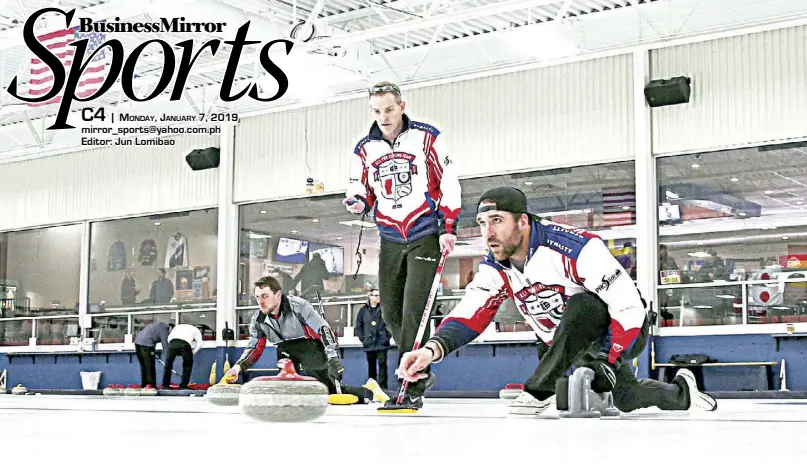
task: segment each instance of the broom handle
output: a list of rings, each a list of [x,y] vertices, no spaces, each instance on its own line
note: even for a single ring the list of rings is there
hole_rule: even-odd
[[[411,351],[415,351],[421,347],[422,341],[431,316],[438,288],[440,283],[442,271],[448,255],[448,251],[444,251],[439,261],[431,288],[423,313],[415,340]],[[404,380],[399,391],[397,399],[397,404],[402,404],[404,395],[408,387],[409,382]]]

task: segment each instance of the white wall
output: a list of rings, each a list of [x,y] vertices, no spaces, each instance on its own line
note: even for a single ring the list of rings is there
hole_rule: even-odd
[[[0,230],[5,230],[89,219],[141,214],[150,212],[189,209],[216,205],[217,169],[193,172],[186,163],[185,156],[194,149],[218,146],[219,136],[193,135],[178,137],[174,146],[150,147],[137,146],[88,150],[6,164],[0,170]]]
[[[747,144],[754,144],[807,136],[807,59],[807,27],[791,28],[662,49],[652,51],[651,68],[653,80],[685,75],[692,78],[692,94],[690,103],[653,109],[653,151],[658,154],[688,151],[701,151]]]
[[[531,168],[544,168],[631,159],[633,155],[633,105],[631,55],[623,55],[403,91],[408,113],[413,119],[434,124],[440,130],[456,160],[460,175],[466,176]],[[366,96],[309,109],[301,109],[243,119],[237,133],[234,201],[240,202],[303,195],[306,176],[310,175],[324,182],[326,192],[338,192],[346,187],[348,163],[357,142],[366,135],[372,122]]]

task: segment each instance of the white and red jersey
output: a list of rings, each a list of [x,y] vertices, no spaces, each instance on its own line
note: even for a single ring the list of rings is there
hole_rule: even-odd
[[[361,198],[367,207],[366,212],[374,210],[374,218],[383,239],[402,243],[407,243],[443,231],[453,234],[461,207],[461,190],[451,157],[438,129],[428,124],[411,120],[404,114],[403,132],[391,143],[385,139],[376,122],[371,128],[370,133],[357,144],[351,164],[347,196]]]
[[[464,297],[444,320],[431,339],[440,344],[445,355],[476,339],[493,320],[501,304],[508,298],[512,298],[525,320],[545,343],[551,344],[557,327],[565,310],[568,298],[575,294],[588,291],[596,295],[607,305],[611,320],[609,329],[610,341],[609,361],[613,363],[621,352],[629,349],[638,335],[646,317],[646,308],[638,291],[630,277],[598,236],[585,231],[533,217],[528,256],[522,273],[508,262],[497,262],[490,254],[482,261],[471,283],[466,287]]]

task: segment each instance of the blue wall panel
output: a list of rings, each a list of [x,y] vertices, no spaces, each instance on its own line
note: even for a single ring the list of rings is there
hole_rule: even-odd
[[[433,367],[438,379],[434,391],[498,391],[507,383],[522,383],[531,375],[537,364],[537,352],[534,344],[469,345]],[[780,352],[776,352],[774,339],[769,335],[716,335],[689,337],[656,337],[656,362],[667,362],[672,354],[702,353],[722,361],[786,361],[788,386],[790,390],[807,390],[807,339],[782,340]],[[8,369],[8,389],[19,383],[31,389],[81,389],[80,371],[102,371],[100,387],[112,384],[139,384],[139,367],[136,356],[125,353],[112,353],[107,364],[105,355],[83,354],[80,364],[77,356],[54,355],[50,354],[37,355],[35,362],[30,356],[14,357],[11,364],[6,354],[0,354],[0,369]],[[733,391],[754,389],[757,385],[757,370],[750,368],[704,369],[704,382],[707,390]],[[191,382],[207,384],[212,363],[217,361],[217,378],[221,379],[225,355],[224,348],[201,350],[196,356]],[[367,365],[364,352],[358,348],[345,348],[343,352],[343,363],[346,369],[343,384],[361,386],[367,378]],[[388,354],[389,388],[397,388],[397,381],[394,372],[398,364],[397,350],[391,349]],[[276,367],[276,353],[274,347],[268,347],[255,367],[268,368]],[[649,371],[649,348],[639,357],[641,378],[656,374]],[[228,348],[231,365],[239,358],[243,348]],[[779,388],[779,366],[774,368],[775,388]],[[178,357],[173,369],[181,374],[182,362]],[[162,380],[162,365],[157,363],[158,381]],[[180,380],[174,376],[173,384]]]

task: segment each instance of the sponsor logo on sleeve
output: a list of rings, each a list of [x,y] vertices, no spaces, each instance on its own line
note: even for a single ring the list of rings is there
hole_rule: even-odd
[[[622,274],[621,270],[617,269],[611,276],[603,276],[602,279],[601,284],[596,287],[595,290],[596,293],[600,293],[608,290],[615,280]]]

